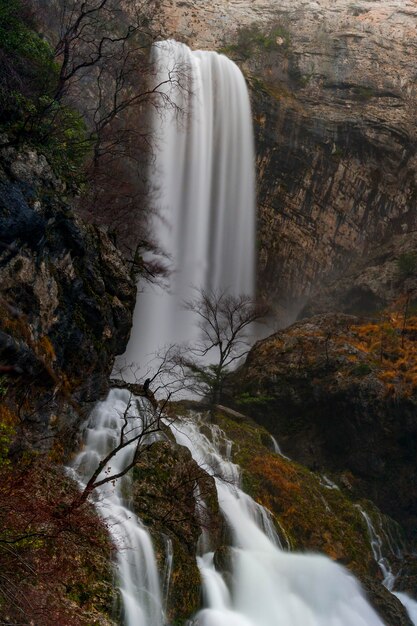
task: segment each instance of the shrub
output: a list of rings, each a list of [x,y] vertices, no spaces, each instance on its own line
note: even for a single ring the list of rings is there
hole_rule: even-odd
[[[257,25],[242,27],[238,32],[237,42],[222,49],[221,51],[232,56],[237,56],[243,60],[248,60],[258,51],[272,52],[278,50],[287,50],[290,45],[290,34],[282,25],[278,24],[265,33],[261,31]]]
[[[35,22],[33,16],[24,0],[0,0],[0,132],[5,132],[14,143],[25,142],[45,154],[56,173],[65,179],[78,172],[90,148],[90,144],[82,116],[78,113],[55,99],[54,95],[57,89],[60,68],[54,57],[54,52],[49,44],[36,31]]]
[[[416,274],[417,270],[417,253],[405,253],[401,254],[398,260],[398,272],[402,278],[407,278]]]

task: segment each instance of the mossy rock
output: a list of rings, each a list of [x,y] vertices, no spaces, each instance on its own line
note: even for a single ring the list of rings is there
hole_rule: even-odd
[[[164,571],[166,555],[166,540],[172,541],[173,557],[173,567],[171,575],[166,611],[168,620],[175,624],[187,619],[196,612],[201,605],[201,580],[195,557],[202,524],[206,525],[213,543],[213,549],[220,543],[224,527],[224,520],[220,516],[214,479],[205,472],[192,458],[189,450],[171,441],[160,441],[142,454],[134,470],[134,477],[132,499],[135,510],[152,533],[156,547],[159,571]],[[196,497],[198,490],[206,505],[203,511]]]
[[[277,530],[284,542],[289,542],[292,549],[323,552],[333,559],[346,565],[357,574],[364,573],[378,574],[368,539],[366,525],[357,508],[340,490],[328,488],[320,476],[272,451],[265,444],[270,436],[265,430],[250,420],[237,419],[228,415],[217,413],[216,420],[234,444],[232,451],[235,460],[243,469],[243,486],[253,498],[269,509],[274,514]]]

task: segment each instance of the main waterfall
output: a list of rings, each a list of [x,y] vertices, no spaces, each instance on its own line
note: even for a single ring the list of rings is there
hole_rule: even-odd
[[[242,75],[234,64],[222,56],[208,52],[192,52],[182,44],[168,42],[157,45],[154,51],[158,80],[170,105],[157,124],[159,141],[152,173],[155,207],[154,226],[159,245],[169,255],[173,268],[168,292],[156,286],[140,294],[126,360],[141,364],[162,345],[192,338],[192,322],[182,310],[182,301],[192,295],[193,287],[228,291],[233,294],[254,294],[254,197],[253,146],[248,96]],[[198,422],[183,419],[173,431],[178,442],[190,449],[195,459],[211,473],[221,474],[216,479],[220,507],[231,531],[233,562],[231,585],[214,567],[213,555],[203,548],[198,558],[206,604],[191,623],[205,626],[383,626],[378,616],[368,604],[355,580],[346,570],[324,557],[292,554],[282,549],[268,513],[240,490],[239,468],[222,456],[212,440],[201,433]],[[166,623],[156,561],[148,531],[129,507],[129,476],[121,480],[111,481],[97,491],[97,508],[108,523],[118,550],[117,579],[123,604],[120,622],[124,626],[161,626]],[[85,447],[73,464],[79,482],[85,484],[100,460],[127,435],[136,436],[146,424],[153,407],[125,390],[113,390],[105,401],[98,404],[86,428]],[[132,442],[115,456],[102,473],[111,478],[132,460],[136,444]],[[171,564],[172,556],[169,552],[166,563]],[[205,425],[205,433],[214,427]]]
[[[226,292],[235,295],[254,295],[255,213],[254,153],[250,105],[245,81],[238,67],[224,56],[214,52],[192,51],[185,45],[172,41],[157,43],[153,51],[156,68],[156,81],[164,95],[165,107],[154,114],[155,153],[150,170],[154,214],[153,229],[157,244],[168,257],[171,271],[168,290],[157,285],[147,286],[138,301],[131,338],[126,355],[126,361],[144,365],[159,347],[193,340],[196,332],[193,316],[183,308],[184,301],[195,296],[194,288]]]

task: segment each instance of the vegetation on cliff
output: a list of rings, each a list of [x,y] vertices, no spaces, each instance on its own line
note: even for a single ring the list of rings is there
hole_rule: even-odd
[[[28,453],[20,459],[17,467],[9,462],[1,464],[0,505],[0,614],[3,621],[9,624],[31,623],[49,626],[112,626],[111,616],[116,599],[111,562],[112,546],[109,540],[107,531],[91,504],[77,509],[71,509],[71,504],[77,496],[77,485],[65,475],[61,462],[61,456],[58,449],[54,449],[49,456]],[[6,409],[2,405],[0,412],[2,423]],[[16,415],[10,419],[18,421]]]
[[[84,160],[91,147],[85,123],[81,114],[55,97],[60,71],[60,65],[50,44],[38,33],[33,9],[29,3],[23,0],[1,0],[0,5],[0,132],[7,133],[8,141],[19,144],[25,143],[42,150],[49,160],[55,171],[66,181],[73,183],[75,177],[79,177]]]
[[[311,468],[336,472],[357,497],[366,497],[376,502],[380,508],[406,527],[410,539],[415,533],[414,489],[415,453],[417,426],[415,418],[416,396],[416,318],[409,314],[404,325],[404,311],[387,312],[379,319],[361,319],[345,315],[324,315],[302,321],[258,343],[251,352],[244,367],[234,376],[232,393],[235,403],[268,428],[279,440],[286,453]]]

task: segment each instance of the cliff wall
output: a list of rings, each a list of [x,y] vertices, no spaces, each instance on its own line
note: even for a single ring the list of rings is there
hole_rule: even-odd
[[[197,2],[172,2],[167,5],[167,30],[194,46],[222,50],[237,61],[246,74],[251,87],[257,146],[259,223],[259,271],[261,290],[276,300],[282,323],[294,318],[313,287],[326,277],[339,275],[353,258],[368,251],[374,243],[386,240],[393,234],[403,234],[416,227],[416,109],[415,62],[417,42],[417,8],[414,2],[393,0],[348,2],[344,0],[328,1],[285,0],[278,4],[270,2],[218,2],[208,5]]]

